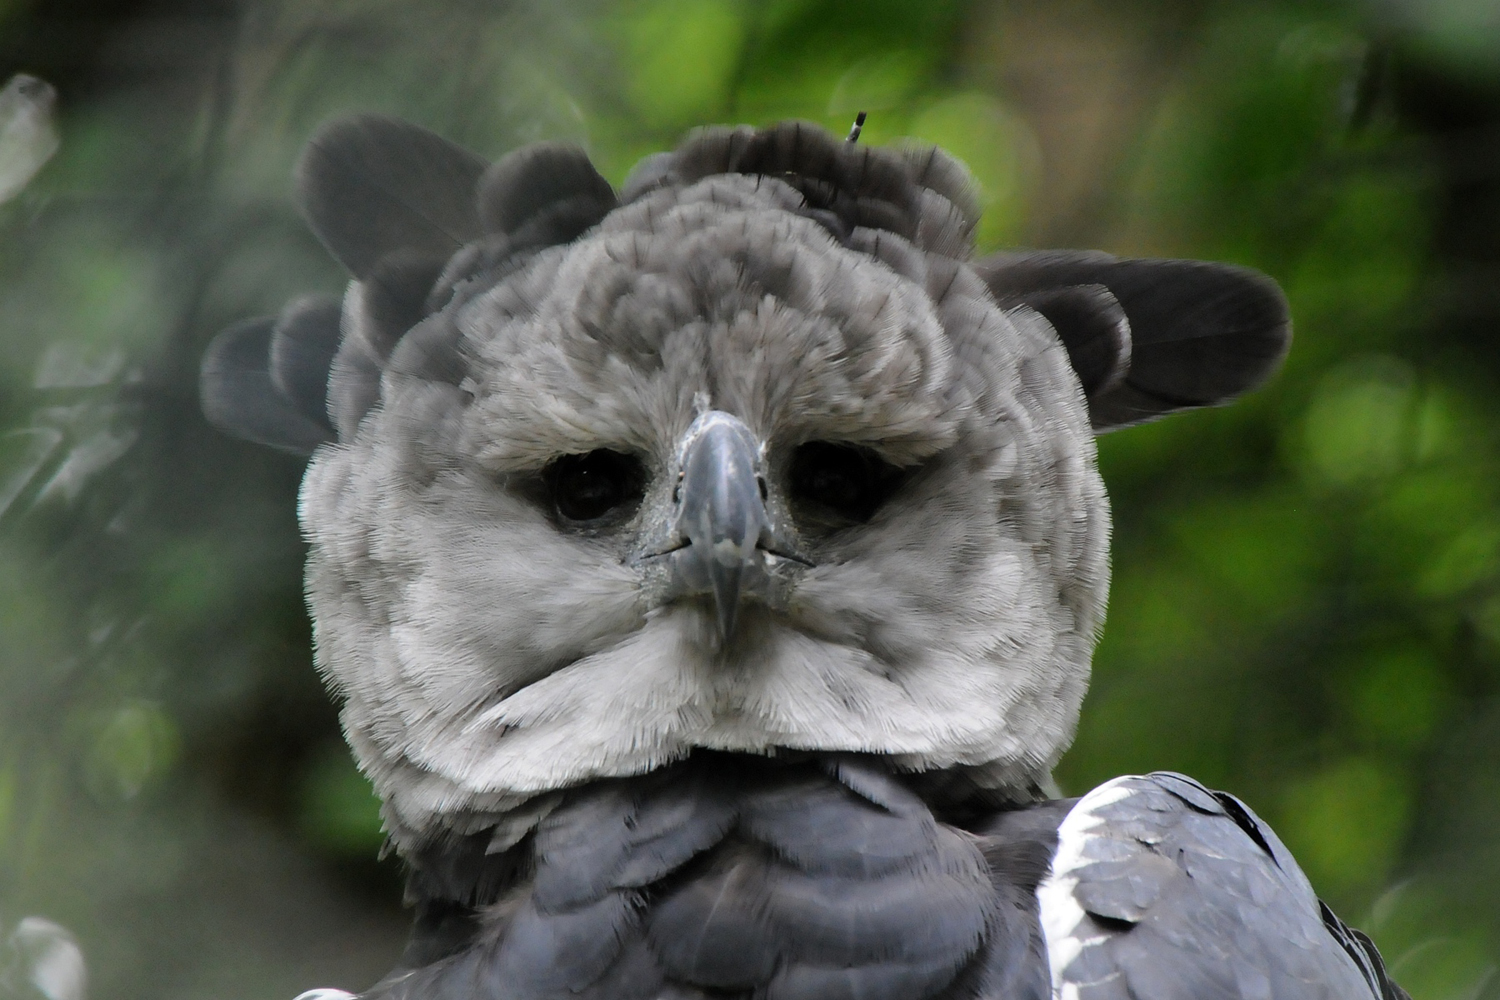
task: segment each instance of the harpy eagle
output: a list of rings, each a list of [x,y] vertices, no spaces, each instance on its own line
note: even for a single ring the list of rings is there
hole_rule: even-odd
[[[1170,772],[1115,779],[1077,799],[1049,798],[1050,772],[1073,735],[1107,596],[1109,508],[1096,463],[1094,434],[1239,395],[1275,370],[1290,340],[1287,307],[1274,282],[1244,267],[1077,252],[1017,253],[970,259],[977,206],[965,169],[936,148],[870,149],[802,123],[702,130],[640,165],[617,193],[573,145],[531,144],[491,164],[427,131],[386,117],[358,116],[324,126],[297,167],[302,210],[315,233],[354,277],[341,300],[313,295],[220,334],[202,362],[202,405],[219,428],[312,457],[299,496],[318,667],[339,699],[347,741],[381,797],[388,839],[406,862],[416,929],[397,969],[362,997],[416,1000],[759,998],[766,1000],[1223,1000],[1402,999],[1370,941],[1327,910],[1275,834],[1237,799]]]

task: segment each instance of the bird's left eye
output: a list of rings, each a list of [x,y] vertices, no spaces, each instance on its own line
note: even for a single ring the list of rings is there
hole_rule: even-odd
[[[869,450],[858,446],[825,442],[810,442],[799,447],[793,455],[789,473],[790,494],[794,500],[847,522],[862,523],[868,521],[880,504],[891,495],[900,482],[902,473]]]
[[[644,496],[645,478],[642,463],[636,457],[605,449],[597,449],[586,454],[562,456],[550,464],[544,473],[554,507],[563,519],[573,522],[591,522],[634,508]]]

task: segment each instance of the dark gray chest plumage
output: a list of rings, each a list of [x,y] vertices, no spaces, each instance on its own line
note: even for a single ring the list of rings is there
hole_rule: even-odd
[[[511,853],[485,856],[482,837],[415,857],[412,890],[419,903],[419,928],[407,961],[419,967],[395,973],[372,995],[392,998],[673,997],[861,998],[865,1000],[984,995],[1039,999],[1051,995],[1034,894],[1053,849],[1048,838],[1058,818],[1040,823],[1035,835],[1004,843],[938,821],[921,799],[885,774],[850,762],[781,763],[712,754],[643,778],[602,783],[571,796]]]
[[[402,966],[367,996],[448,1000],[559,998],[753,997],[768,1000],[919,1000],[962,997],[1037,1000],[1059,996],[1081,1000],[1344,997],[1398,1000],[1371,946],[1284,878],[1274,836],[1237,803],[1174,775],[1126,779],[1105,799],[1057,800],[972,815],[961,825],[940,820],[924,800],[896,779],[857,759],[779,762],[711,753],[644,777],[603,782],[570,793],[529,836],[508,851],[486,854],[487,835],[436,842],[413,855],[410,893],[418,911],[417,930]]]

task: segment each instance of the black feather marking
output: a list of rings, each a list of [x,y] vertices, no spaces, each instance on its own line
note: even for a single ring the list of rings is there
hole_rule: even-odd
[[[739,173],[773,177],[790,185],[802,194],[810,211],[834,213],[848,232],[860,227],[887,230],[916,241],[922,216],[922,187],[913,179],[911,170],[899,152],[842,142],[817,126],[807,122],[783,122],[764,130],[713,128],[696,131],[675,152],[669,169],[655,162],[641,180],[627,185],[631,197],[662,183],[690,184],[714,174]]]
[[[584,150],[571,144],[550,142],[532,144],[508,154],[486,170],[479,183],[478,208],[482,223],[487,232],[510,234],[515,241],[529,245],[553,245],[571,241],[598,222],[618,205],[614,190],[596,170]]]
[[[821,223],[838,241],[848,244],[858,229],[895,233],[930,252],[966,260],[972,249],[972,234],[978,219],[977,189],[961,164],[936,148],[879,149],[845,142],[810,123],[789,121],[765,129],[717,127],[694,131],[674,153],[653,155],[640,162],[625,183],[620,200],[628,204],[663,186],[686,186],[713,175],[739,173],[773,178],[794,187],[806,201],[801,213]]]
[[[293,300],[283,309],[276,322],[271,337],[269,364],[273,387],[306,417],[332,431],[327,409],[327,395],[330,370],[340,342],[341,303],[337,297],[326,295],[306,295]]]
[[[487,164],[482,158],[425,129],[397,119],[375,115],[358,115],[325,123],[309,141],[295,172],[303,212],[311,228],[338,261],[357,277],[365,277],[383,256],[403,249],[443,261],[481,233],[474,203],[476,184]]]
[[[1131,342],[1130,364],[1123,380],[1089,398],[1093,428],[1101,432],[1150,420],[1177,410],[1224,403],[1262,384],[1280,365],[1290,344],[1290,320],[1286,300],[1272,280],[1248,268],[1197,261],[1116,258],[1086,250],[996,254],[974,265],[1001,303],[1064,285],[1102,284],[1117,298],[1128,320]]]
[[[1214,797],[1223,807],[1226,815],[1233,819],[1243,832],[1248,836],[1280,867],[1281,861],[1267,839],[1260,823],[1245,805],[1236,798],[1223,792],[1214,792]]]
[[[804,206],[799,210],[799,214],[814,221],[824,228],[834,240],[842,245],[848,245],[851,235],[851,230],[848,224],[843,218],[828,210]]]
[[[874,257],[899,274],[918,284],[925,284],[927,279],[928,263],[932,259],[908,241],[893,234],[865,229],[851,233],[849,241],[850,246]]]
[[[1412,1000],[1406,991],[1390,979],[1383,959],[1371,939],[1361,931],[1350,927],[1334,914],[1328,906],[1320,901],[1319,905],[1323,924],[1361,969],[1374,994],[1381,1000]]]
[[[305,455],[332,438],[327,427],[307,417],[293,402],[278,391],[270,371],[271,342],[275,321],[267,318],[241,322],[219,333],[205,350],[200,369],[200,403],[208,422],[228,434],[294,454]]]
[[[1223,804],[1222,793],[1215,793],[1187,776],[1175,772],[1159,771],[1147,776],[1147,780],[1199,812],[1210,815],[1225,815],[1226,811]],[[1159,806],[1158,811],[1167,811]],[[1261,838],[1257,835],[1256,839],[1259,843]]]
[[[867,118],[867,112],[863,111],[859,111],[856,116],[855,120],[845,140],[846,142],[851,143],[857,142],[860,136]]]
[[[938,147],[914,145],[901,150],[916,183],[946,200],[960,216],[970,230],[977,224],[980,216],[979,187],[962,163]]]

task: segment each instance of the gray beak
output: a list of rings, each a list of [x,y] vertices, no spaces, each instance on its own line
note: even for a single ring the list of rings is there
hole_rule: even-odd
[[[721,411],[708,411],[696,419],[687,432],[679,451],[680,475],[678,490],[676,531],[681,547],[672,553],[674,581],[679,592],[712,594],[720,643],[727,643],[735,628],[741,595],[747,576],[764,576],[764,554],[759,547],[763,534],[768,534],[768,520],[761,491],[758,443],[749,428],[735,416]]]

